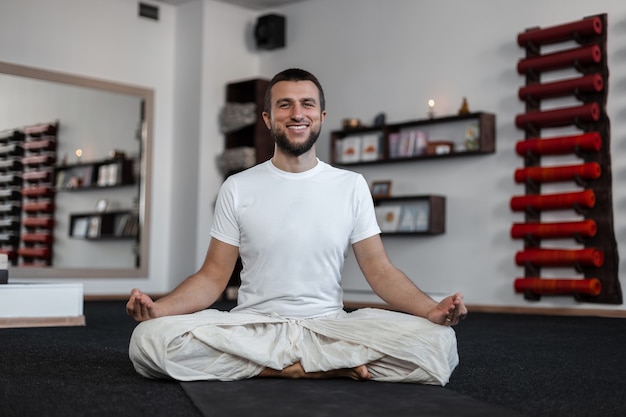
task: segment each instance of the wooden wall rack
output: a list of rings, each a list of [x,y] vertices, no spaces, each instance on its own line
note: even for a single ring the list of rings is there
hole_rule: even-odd
[[[512,224],[510,237],[524,240],[524,249],[516,254],[515,263],[524,268],[524,277],[516,278],[514,284],[515,291],[523,294],[527,300],[539,300],[542,295],[572,295],[579,301],[613,304],[622,304],[622,296],[618,276],[618,252],[614,233],[610,144],[610,122],[606,112],[609,75],[606,50],[607,36],[607,15],[600,14],[577,21],[545,28],[530,28],[517,36],[518,45],[525,49],[526,56],[517,63],[518,74],[525,76],[526,84],[518,90],[518,96],[525,104],[525,113],[517,115],[515,122],[517,127],[525,132],[525,138],[516,144],[516,153],[524,159],[524,167],[515,170],[515,182],[525,185],[525,195],[512,196],[510,203],[511,211],[525,213],[525,222]],[[575,275],[585,275],[581,277],[546,278],[541,276],[542,269],[551,267],[573,268]],[[542,159],[572,156],[578,162],[568,165],[542,166]],[[559,183],[576,188],[566,192],[542,193],[542,184]],[[564,107],[545,109],[547,100],[571,98],[577,104]],[[542,75],[563,70],[577,75],[572,78],[542,81]],[[542,222],[542,212],[559,211],[564,221]],[[571,239],[572,245],[566,248],[552,247],[541,244],[555,239]],[[551,129],[572,129],[574,133],[561,134],[550,136]],[[542,53],[541,48],[550,44],[551,53]]]

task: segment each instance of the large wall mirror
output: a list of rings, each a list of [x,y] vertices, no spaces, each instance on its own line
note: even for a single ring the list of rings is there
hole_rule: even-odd
[[[148,275],[151,152],[154,94],[150,89],[7,63],[0,62],[0,252],[6,252],[13,247],[10,269],[10,278],[91,278],[144,277]],[[38,169],[52,171],[50,178],[42,180],[53,193],[46,195],[36,193]],[[46,133],[40,133],[41,126],[55,125],[54,146],[46,149]],[[53,219],[47,230],[38,230],[37,222],[47,216]],[[21,169],[20,182],[7,179],[15,167]],[[22,132],[26,132],[19,153],[13,143],[20,143]],[[19,202],[11,203],[8,197],[17,195],[20,190]],[[7,229],[13,220],[20,221],[13,231]],[[50,167],[37,167],[43,161],[49,161]],[[18,158],[22,164],[12,163]]]

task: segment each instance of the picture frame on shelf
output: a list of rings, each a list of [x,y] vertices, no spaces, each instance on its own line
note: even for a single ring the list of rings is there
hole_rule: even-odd
[[[110,202],[106,199],[99,199],[97,203],[95,209],[96,211],[100,213],[104,212],[108,209],[109,203]]]
[[[375,161],[379,159],[380,153],[380,142],[381,138],[379,133],[372,133],[374,134],[363,135],[361,142],[361,161]]]
[[[98,216],[92,216],[89,220],[89,227],[87,232],[87,236],[90,238],[96,238],[100,236],[100,234],[101,218]]]
[[[79,217],[74,219],[72,227],[72,237],[77,238],[83,238],[87,236],[87,232],[89,227],[89,219],[86,217]]]
[[[414,216],[415,223],[414,226],[414,231],[418,232],[427,231],[430,227],[430,214],[431,206],[428,201],[420,201],[413,204],[412,205]]]
[[[356,163],[361,161],[361,156],[362,140],[361,136],[348,136],[341,141],[341,162],[349,164],[350,163]]]
[[[372,182],[371,189],[372,196],[375,198],[385,198],[391,196],[391,190],[392,182],[389,180],[385,180],[383,181],[376,181]]]
[[[398,205],[391,205],[387,206],[379,206],[375,207],[375,212],[377,221],[382,233],[392,233],[397,232],[402,210],[402,206]]]
[[[411,204],[407,204],[402,206],[398,228],[398,232],[415,232],[416,228],[418,215],[418,211],[416,206]]]

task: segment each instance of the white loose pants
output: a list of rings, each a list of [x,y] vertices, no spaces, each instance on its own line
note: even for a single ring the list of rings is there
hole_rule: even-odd
[[[137,372],[146,377],[155,378],[167,377],[182,381],[201,380],[236,380],[254,377],[265,368],[280,370],[299,361],[307,372],[324,371],[354,367],[366,364],[373,380],[445,385],[458,362],[456,336],[452,328],[434,324],[425,319],[406,314],[380,309],[365,308],[349,313],[341,311],[330,316],[306,319],[290,319],[274,315],[269,316],[242,312],[233,313],[214,310],[205,310],[194,314],[165,317],[141,322],[133,332],[130,343],[129,355]]]

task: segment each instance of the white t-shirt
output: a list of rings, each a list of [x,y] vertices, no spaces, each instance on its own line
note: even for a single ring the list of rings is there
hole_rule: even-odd
[[[342,307],[341,273],[350,245],[380,232],[375,215],[371,194],[363,176],[350,171],[338,169],[318,160],[316,167],[301,173],[289,173],[278,169],[269,161],[229,177],[222,186],[218,196],[211,236],[226,243],[239,247],[243,268],[237,306],[232,311],[250,311],[263,314],[275,313],[285,317],[302,318],[317,317],[333,313]]]

